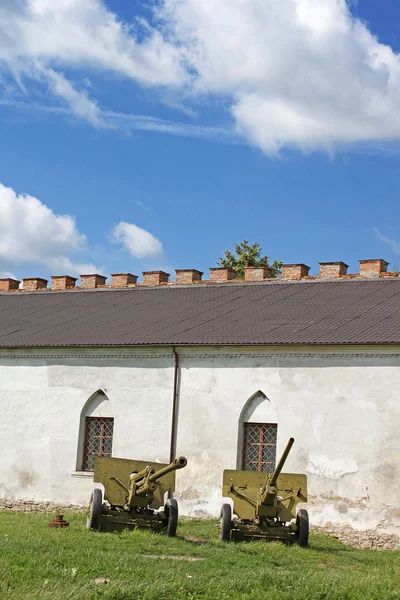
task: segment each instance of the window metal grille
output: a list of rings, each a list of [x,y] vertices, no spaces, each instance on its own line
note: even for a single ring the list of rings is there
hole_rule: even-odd
[[[94,462],[95,456],[111,456],[112,452],[113,430],[114,422],[114,418],[92,417],[86,417],[85,424],[85,434],[82,471],[94,471]]]
[[[244,423],[243,470],[271,472],[275,469],[276,459],[277,429],[277,424],[262,424]]]

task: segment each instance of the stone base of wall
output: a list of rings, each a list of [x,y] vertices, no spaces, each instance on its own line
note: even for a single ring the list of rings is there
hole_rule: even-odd
[[[311,528],[313,532],[327,534],[337,539],[341,542],[347,545],[355,548],[366,549],[391,550],[400,550],[400,538],[398,535],[392,534],[381,533],[376,530],[371,530],[361,531],[355,530],[348,526],[338,526],[328,523],[322,527],[314,526]]]
[[[68,513],[82,513],[87,510],[87,506],[80,506],[69,504],[56,503],[44,501],[42,502],[26,500],[4,500],[0,499],[0,510],[19,512],[32,512],[55,513],[59,514]]]

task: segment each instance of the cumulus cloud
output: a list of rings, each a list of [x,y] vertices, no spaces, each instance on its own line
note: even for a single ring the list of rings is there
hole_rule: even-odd
[[[170,92],[182,107],[190,102],[199,112],[212,101],[225,108],[238,134],[270,155],[276,154],[284,147],[295,147],[307,151],[333,148],[343,145],[399,140],[400,136],[400,58],[389,46],[381,43],[372,34],[365,23],[356,18],[350,9],[356,3],[344,0],[194,0],[155,0],[152,23],[139,18],[129,25],[121,22],[102,0],[3,0],[0,9],[0,58],[22,90],[32,91],[29,81],[46,82],[50,94],[64,100],[77,115],[95,126],[125,126],[112,115],[112,106],[104,111],[88,90],[66,76],[78,68],[84,77],[89,70],[117,74],[147,87],[162,88],[165,99]],[[177,127],[153,122],[148,128],[177,134]],[[182,129],[185,135],[198,135],[198,129]]]
[[[218,0],[165,0],[159,7],[160,13],[169,25],[170,33],[185,49],[186,57],[197,74],[193,87],[194,93],[209,93],[230,98],[230,110],[240,133],[267,153],[274,154],[284,146],[296,146],[306,150],[365,141],[400,138],[400,114],[397,107],[400,96],[400,58],[389,46],[379,43],[364,23],[353,17],[345,0]]]
[[[54,275],[61,274],[79,274],[87,272],[97,272],[94,264],[82,262],[75,262],[70,258],[75,254],[85,252],[86,237],[78,231],[74,218],[69,215],[57,215],[47,206],[35,197],[22,194],[18,195],[13,189],[0,184],[0,269],[3,273],[32,264],[38,265],[52,270]]]
[[[163,250],[161,242],[149,232],[141,228],[134,224],[121,221],[113,229],[111,233],[112,240],[116,243],[120,243],[125,250],[129,251],[132,256],[136,258],[142,258],[159,257],[163,254]]]

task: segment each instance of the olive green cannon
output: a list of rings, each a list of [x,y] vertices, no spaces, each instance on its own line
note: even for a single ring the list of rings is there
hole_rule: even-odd
[[[220,525],[220,539],[224,541],[235,540],[251,540],[262,539],[295,542],[304,547],[308,545],[309,527],[308,512],[304,509],[296,510],[298,503],[307,501],[307,475],[281,473],[294,441],[291,437],[273,473],[267,474],[260,472],[237,470],[225,470],[223,474],[223,497],[230,497],[233,501],[233,511],[235,516],[232,520],[232,509],[230,503],[222,506]]]
[[[186,467],[187,461],[185,457],[176,458],[170,465],[151,462],[96,456],[94,470],[94,482],[104,485],[104,499],[101,488],[95,488],[91,496],[88,510],[87,523],[87,528],[92,530],[111,531],[120,531],[126,529],[150,529],[154,531],[164,531],[170,536],[175,536],[177,527],[178,515],[178,507],[176,499],[172,498],[165,500],[166,493],[171,494],[175,489],[175,470]]]

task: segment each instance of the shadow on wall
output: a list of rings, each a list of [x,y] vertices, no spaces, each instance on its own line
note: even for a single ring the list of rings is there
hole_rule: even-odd
[[[320,349],[316,351],[306,347],[301,351],[288,350],[266,351],[262,351],[258,354],[243,354],[232,352],[229,356],[225,354],[202,358],[193,357],[189,354],[181,354],[182,360],[186,361],[190,360],[190,368],[207,369],[218,367],[218,369],[232,369],[232,360],[235,360],[234,369],[263,368],[300,368],[307,367],[307,369],[329,367],[398,367],[400,363],[400,354],[377,349],[370,354],[366,353],[365,347],[348,350],[330,348],[329,350]]]

